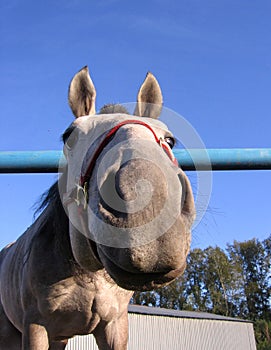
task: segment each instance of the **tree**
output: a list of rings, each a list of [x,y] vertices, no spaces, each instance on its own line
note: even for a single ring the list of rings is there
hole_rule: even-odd
[[[208,311],[209,307],[207,291],[206,287],[204,283],[204,275],[206,271],[206,253],[202,250],[198,248],[191,251],[187,259],[187,267],[183,279],[185,286],[186,309],[195,310]]]
[[[257,349],[260,350],[270,350],[271,348],[271,321],[263,320],[257,320],[255,323],[255,328],[254,326],[255,332],[255,336],[257,344]]]
[[[205,249],[206,261],[205,270],[203,278],[209,299],[209,303],[210,305],[209,310],[214,313],[227,316],[235,316],[237,312],[236,306],[236,302],[240,297],[239,288],[240,290],[239,281],[239,277],[225,252],[218,247],[214,248],[210,247]]]
[[[233,245],[228,245],[227,250],[229,254],[231,262],[236,266],[236,269],[242,273],[240,279],[242,280],[244,297],[242,303],[239,316],[253,320],[266,317],[270,314],[270,298],[271,294],[270,283],[270,255],[265,248],[266,242],[265,245],[258,240],[253,239],[245,242],[240,242],[234,241]]]

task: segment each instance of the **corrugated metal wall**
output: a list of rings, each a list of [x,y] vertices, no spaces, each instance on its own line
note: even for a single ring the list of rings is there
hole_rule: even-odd
[[[163,349],[178,350],[182,349],[187,350],[254,350],[256,349],[252,324],[248,323],[216,320],[178,318],[172,317],[165,317],[148,315],[132,314],[130,324],[130,342],[129,350],[152,350]],[[141,341],[144,333],[144,343]],[[142,319],[144,316],[144,323]]]
[[[203,319],[183,318],[142,314],[129,313],[129,350],[218,350],[256,350],[253,327],[252,323],[233,321]],[[75,337],[75,338],[69,342],[68,350],[98,350],[93,336]]]
[[[95,339],[92,335],[87,335],[89,336],[77,336],[74,338],[70,340],[69,339],[68,346],[65,348],[68,350],[98,350]]]

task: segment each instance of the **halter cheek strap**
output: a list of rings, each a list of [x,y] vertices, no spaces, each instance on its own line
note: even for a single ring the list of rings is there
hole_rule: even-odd
[[[155,140],[163,149],[166,153],[174,165],[178,166],[178,162],[173,153],[167,142],[162,138],[158,138],[158,137],[152,127],[143,121],[130,119],[121,122],[114,127],[107,133],[102,141],[96,150],[84,174],[81,174],[79,184],[69,193],[64,194],[64,205],[68,205],[72,202],[76,202],[79,210],[81,211],[86,209],[88,201],[88,184],[92,174],[95,165],[98,158],[102,151],[110,141],[112,136],[114,136],[119,129],[123,126],[129,124],[135,124],[142,125],[151,131],[153,135]]]

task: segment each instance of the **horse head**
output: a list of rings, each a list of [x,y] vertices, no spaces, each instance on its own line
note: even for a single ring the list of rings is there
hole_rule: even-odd
[[[190,245],[191,227],[195,217],[194,200],[189,180],[183,171],[179,168],[172,152],[174,137],[165,124],[158,120],[162,107],[162,95],[158,82],[150,72],[139,90],[134,115],[129,115],[122,109],[116,109],[117,113],[112,108],[96,115],[95,107],[96,91],[86,66],[75,75],[71,82],[69,90],[69,104],[76,118],[64,134],[64,153],[67,160],[66,181],[64,187],[60,188],[70,223],[70,239],[74,258],[83,268],[93,272],[103,268],[119,286],[131,290],[148,290],[168,283],[183,273]]]

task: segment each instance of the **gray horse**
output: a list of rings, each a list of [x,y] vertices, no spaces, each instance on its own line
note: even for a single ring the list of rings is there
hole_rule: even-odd
[[[93,334],[100,349],[122,350],[127,348],[128,332],[127,306],[134,290],[149,290],[169,283],[184,272],[190,244],[191,226],[195,217],[194,201],[189,181],[177,164],[171,149],[174,144],[174,137],[164,124],[157,120],[162,108],[162,95],[157,79],[149,72],[139,91],[134,116],[128,115],[125,110],[109,106],[99,115],[95,115],[95,102],[96,92],[86,66],[73,77],[69,90],[69,102],[76,119],[63,135],[65,156],[67,160],[67,166],[57,183],[53,185],[43,197],[41,214],[27,231],[15,242],[4,248],[0,254],[0,350],[58,350],[65,349],[68,339],[76,335]]]

